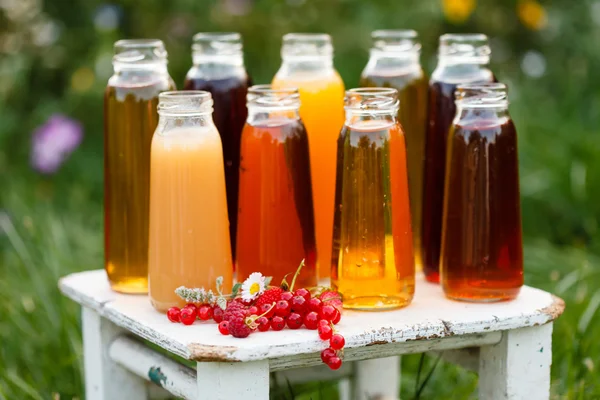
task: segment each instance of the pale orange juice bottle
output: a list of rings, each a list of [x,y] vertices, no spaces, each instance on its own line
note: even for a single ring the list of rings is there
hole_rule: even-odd
[[[152,304],[158,311],[164,312],[173,306],[181,306],[185,303],[173,292],[180,286],[216,290],[216,277],[224,277],[224,293],[230,293],[233,277],[223,160],[221,140],[212,118],[213,102],[210,93],[203,91],[186,91],[182,92],[165,92],[160,94],[158,107],[159,121],[151,146],[149,238],[149,293]]]
[[[333,49],[330,36],[326,34],[306,34],[292,33],[284,36],[281,54],[283,62],[272,83],[274,89],[293,87],[300,89],[300,115],[305,125],[308,135],[317,250],[317,266],[320,278],[329,277],[330,273],[334,207],[337,139],[344,122],[344,83],[333,65]]]

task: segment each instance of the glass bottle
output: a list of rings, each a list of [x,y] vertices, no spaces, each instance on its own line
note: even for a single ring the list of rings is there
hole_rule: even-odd
[[[421,269],[421,259],[420,232],[421,228],[423,177],[427,108],[428,84],[426,76],[420,64],[421,45],[418,41],[418,34],[413,30],[377,30],[372,32],[373,46],[368,63],[362,73],[360,85],[364,87],[390,87],[398,90],[400,106],[398,114],[398,119],[406,136],[410,204],[411,208],[415,262],[417,270]]]
[[[250,88],[248,94],[248,118],[242,134],[238,215],[236,271],[238,282],[244,281],[251,273],[259,271],[267,276],[272,276],[274,284],[279,284],[286,274],[295,272],[301,261],[306,260],[296,284],[306,288],[317,284],[315,236],[309,155],[308,136],[299,114],[300,101],[297,89],[274,89],[268,85],[258,85]]]
[[[523,260],[516,130],[508,111],[507,90],[503,83],[460,85],[456,94],[457,112],[449,136],[448,145],[440,267],[442,287],[447,297],[458,300],[485,302],[514,299],[518,294],[523,283]]]
[[[334,230],[331,272],[332,286],[343,294],[344,307],[364,310],[397,308],[408,305],[413,298],[415,278],[405,140],[402,129],[397,120],[398,107],[397,90],[389,88],[360,88],[346,91],[346,121],[338,140]]]
[[[159,97],[159,123],[152,140],[151,161],[149,252],[149,293],[152,304],[158,311],[165,312],[172,306],[181,306],[185,303],[173,292],[180,285],[216,291],[215,280],[222,275],[224,279],[224,293],[231,291],[233,271],[230,246],[224,168],[220,137],[212,119],[213,103],[210,93],[203,91],[162,92]]]
[[[241,37],[239,33],[202,32],[194,35],[192,47],[193,65],[187,74],[184,85],[184,90],[204,90],[211,93],[214,103],[213,120],[221,136],[225,169],[228,211],[230,218],[230,234],[231,246],[235,260],[235,246],[239,173],[240,139],[242,130],[247,117],[246,98],[248,88],[251,84],[244,65]]]
[[[113,59],[114,73],[108,82],[104,98],[104,202],[105,224],[105,267],[112,289],[126,293],[146,293],[148,289],[148,228],[150,161],[150,149],[152,137],[158,121],[157,106],[159,92],[176,89],[167,69],[167,55],[162,40],[136,40],[121,40],[114,43],[115,54]]]
[[[284,36],[281,53],[283,62],[273,81],[273,88],[295,87],[299,89],[301,102],[300,113],[309,137],[310,162],[312,173],[315,224],[318,255],[317,263],[320,277],[328,277],[331,258],[331,248],[333,217],[335,173],[336,141],[344,121],[344,83],[333,65],[333,48],[330,35],[324,34],[308,34],[292,33]]]
[[[426,138],[421,239],[423,271],[427,280],[435,283],[439,282],[439,259],[440,255],[445,168],[446,146],[448,132],[456,112],[454,100],[454,93],[457,85],[465,83],[490,82],[496,80],[488,67],[491,53],[487,37],[482,34],[447,34],[441,36],[438,57],[438,64],[431,77],[429,88],[428,124]]]

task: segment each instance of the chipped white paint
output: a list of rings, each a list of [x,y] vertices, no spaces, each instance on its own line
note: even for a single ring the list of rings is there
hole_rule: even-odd
[[[130,400],[141,400],[146,398],[147,394],[145,382],[127,370],[117,365],[110,358],[108,354],[109,344],[125,331],[109,321],[101,317],[93,310],[83,306],[82,313],[83,329],[84,366],[85,374],[86,400],[112,400],[122,398]]]
[[[464,303],[447,300],[438,285],[428,283],[419,277],[414,302],[405,309],[383,312],[346,312],[337,329],[346,337],[345,362],[386,358],[403,354],[481,347],[480,357],[475,349],[453,353],[458,363],[472,365],[478,358],[481,377],[480,393],[482,399],[547,399],[549,385],[550,323],[562,313],[564,306],[562,300],[538,289],[524,287],[515,301],[491,304]],[[98,356],[101,345],[106,349],[119,331],[116,326],[142,337],[172,353],[198,362],[196,380],[198,387],[195,398],[230,398],[244,390],[246,399],[268,398],[269,372],[321,365],[319,353],[327,345],[306,329],[259,333],[242,340],[220,334],[213,323],[197,323],[190,327],[172,323],[152,308],[146,296],[118,294],[110,290],[104,270],[74,274],[61,279],[59,286],[66,295],[88,308],[93,318],[84,319],[84,337],[95,337],[86,346],[86,384],[91,385],[88,391],[111,382],[106,376],[113,376],[120,382],[125,371],[114,370],[114,361]],[[399,363],[388,360],[362,361],[356,364],[352,398],[364,398],[368,395],[379,394],[388,397],[398,392]],[[195,393],[190,387],[190,373],[175,370],[169,390],[178,395],[193,399]],[[144,367],[132,365],[127,355],[117,347],[111,354],[121,364],[141,375]],[[545,343],[546,354],[516,351],[524,343]],[[104,325],[115,328],[102,338],[93,336],[92,331]],[[519,379],[516,375],[533,368],[532,362],[541,365],[528,379]],[[102,378],[93,377],[87,370],[109,370]],[[134,350],[149,359],[156,359],[153,351]],[[139,386],[139,378],[131,374],[135,382],[132,399],[139,398],[135,388]],[[469,361],[460,362],[460,354],[468,354]],[[107,399],[106,395],[87,396],[92,399]],[[345,376],[346,366],[337,376]],[[99,388],[108,394],[113,389]],[[113,346],[126,343],[119,339]],[[347,389],[345,398],[351,397]]]
[[[480,347],[479,376],[479,399],[510,400],[549,400],[550,379],[552,327],[551,323],[546,325],[530,328],[520,329],[504,332],[502,341],[496,345]]]
[[[135,340],[125,336],[121,336],[113,341],[109,348],[109,353],[110,357],[113,361],[147,381],[150,381],[162,387],[169,392],[176,396],[191,399],[197,398],[197,394],[196,371],[177,362],[170,359]]]

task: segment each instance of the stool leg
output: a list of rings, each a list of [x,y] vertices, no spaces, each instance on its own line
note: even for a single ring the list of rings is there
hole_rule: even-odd
[[[480,350],[479,373],[479,399],[512,400],[522,399],[531,400],[548,400],[550,396],[550,373],[552,345],[552,322],[545,325],[508,331],[503,332],[503,337],[500,343],[492,346],[483,346]]]
[[[354,374],[353,399],[358,400],[365,400],[374,398],[389,399],[397,399],[400,391],[400,378],[401,368],[399,355],[385,358],[357,361],[355,364]]]
[[[124,331],[94,311],[86,307],[82,307],[85,386],[87,400],[113,400],[117,399],[142,400],[147,399],[147,387],[144,380],[114,363],[109,357],[108,350],[112,341]]]
[[[269,365],[268,361],[257,361],[253,362],[239,362],[235,363],[213,362],[197,362],[197,369],[198,400],[229,400],[233,399],[256,400],[263,400],[269,398]]]

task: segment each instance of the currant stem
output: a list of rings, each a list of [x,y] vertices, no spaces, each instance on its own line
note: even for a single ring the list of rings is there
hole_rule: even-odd
[[[294,275],[292,282],[290,286],[289,291],[292,292],[297,278],[302,268],[305,264],[305,260],[303,259],[300,264]]]
[[[267,315],[275,306],[276,304],[277,303],[273,302],[270,308],[262,314],[258,316],[254,315],[247,317],[245,320],[246,325],[252,329],[256,329],[257,327],[255,321],[260,318]]]

